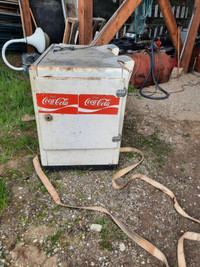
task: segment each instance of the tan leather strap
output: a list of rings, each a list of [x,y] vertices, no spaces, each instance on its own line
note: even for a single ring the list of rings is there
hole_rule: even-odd
[[[172,199],[174,203],[174,207],[179,214],[183,216],[200,224],[200,220],[194,218],[188,215],[180,206],[173,192],[166,187],[160,183],[144,175],[140,174],[135,174],[130,177],[124,184],[120,185],[117,184],[116,181],[119,177],[120,178],[132,170],[142,162],[144,158],[144,156],[142,152],[134,148],[129,147],[125,147],[120,149],[120,152],[133,152],[133,151],[140,154],[141,155],[141,159],[138,164],[134,164],[115,173],[112,179],[112,186],[116,189],[123,189],[127,184],[133,180],[138,178],[145,181],[146,182],[160,190],[166,194]]]
[[[156,247],[148,241],[133,231],[125,225],[125,223],[120,220],[116,217],[111,214],[108,210],[102,207],[96,206],[91,206],[87,207],[83,206],[76,206],[66,205],[61,202],[60,198],[55,189],[47,177],[42,170],[37,156],[33,159],[33,163],[37,174],[52,197],[57,204],[66,207],[76,209],[80,209],[96,211],[102,212],[110,216],[117,225],[121,228],[123,232],[127,234],[133,241],[165,264],[165,266],[169,266],[166,258],[164,254]],[[140,174],[136,174],[131,177],[127,182],[122,185],[117,185],[116,180],[135,168],[144,160],[144,156],[142,152],[135,148],[125,147],[120,150],[122,152],[133,152],[137,153],[141,155],[141,160],[137,163],[123,169],[119,171],[113,176],[112,181],[112,186],[116,189],[121,189],[125,187],[128,183],[134,179],[139,178],[143,180],[157,188],[161,190],[172,198],[174,202],[174,206],[178,213],[185,217],[194,221],[200,224],[200,221],[190,216],[185,212],[183,210],[178,203],[175,196],[171,190],[159,183],[152,179]],[[183,257],[179,256],[180,261],[184,261],[184,253]],[[183,265],[179,265],[180,267],[185,266]]]
[[[184,239],[192,240],[196,241],[200,241],[200,233],[190,232],[185,232],[181,237],[178,242],[177,252],[178,262],[178,267],[186,267],[186,264],[184,252],[184,248],[183,243]]]

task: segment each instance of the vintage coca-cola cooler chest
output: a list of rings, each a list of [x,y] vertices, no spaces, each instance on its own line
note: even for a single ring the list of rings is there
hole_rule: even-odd
[[[118,163],[125,107],[129,81],[134,64],[133,60],[126,56],[118,56],[119,49],[113,45],[90,47],[59,44],[60,45],[51,45],[30,68],[30,75],[40,148],[41,160],[43,166],[60,166],[83,165],[114,165]]]

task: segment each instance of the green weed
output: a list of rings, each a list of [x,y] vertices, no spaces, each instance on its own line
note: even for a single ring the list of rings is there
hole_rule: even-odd
[[[96,223],[102,225],[102,230],[100,234],[101,236],[101,238],[99,242],[99,247],[102,249],[106,249],[110,251],[113,251],[112,242],[121,239],[119,240],[123,240],[127,238],[127,237],[121,229],[119,229],[117,225],[113,222],[107,219],[98,219]]]
[[[58,230],[56,234],[48,237],[46,241],[48,242],[50,246],[44,249],[44,251],[47,252],[45,253],[49,255],[53,254],[54,249],[57,245],[59,241],[59,239],[60,239],[63,232],[63,230],[59,229],[61,230]]]
[[[41,183],[38,183],[34,185],[34,190],[38,191],[39,189],[44,195],[47,191],[48,192],[45,186]]]
[[[8,205],[10,198],[10,193],[7,188],[6,186],[5,179],[1,179],[3,180],[0,180],[0,216],[3,212],[3,211]]]
[[[63,231],[61,230],[62,229],[58,230],[56,234],[50,237],[50,239],[52,243],[52,245],[54,245],[58,243],[59,239],[61,236]]]
[[[134,86],[129,84],[128,89],[128,93],[134,93],[138,91],[139,90],[134,87]]]
[[[135,154],[134,152],[126,152],[125,155],[127,158],[132,159]]]

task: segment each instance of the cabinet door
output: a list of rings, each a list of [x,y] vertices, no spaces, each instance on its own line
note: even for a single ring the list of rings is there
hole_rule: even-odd
[[[32,86],[36,116],[40,144],[43,149],[76,149],[117,148],[118,142],[113,142],[113,137],[120,136],[120,124],[123,120],[126,96],[120,98],[116,96],[117,91],[124,89],[124,79],[106,79],[68,78],[36,77]]]

